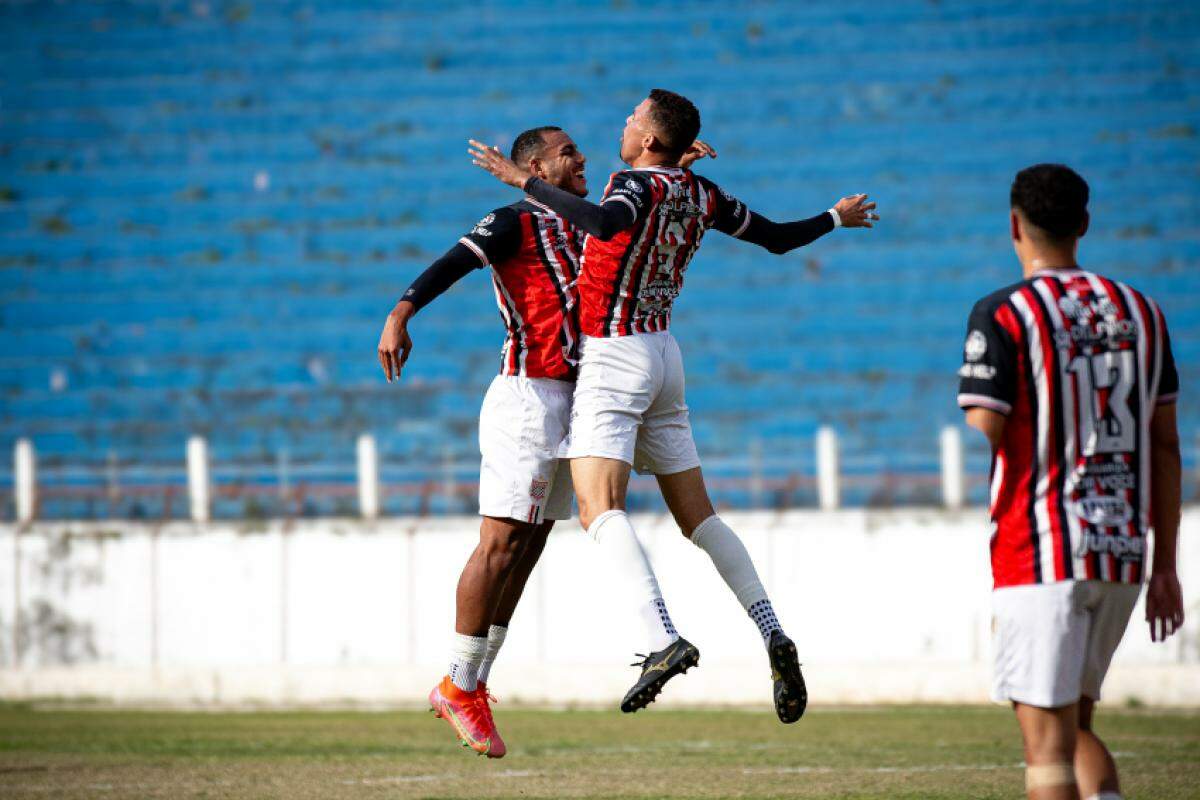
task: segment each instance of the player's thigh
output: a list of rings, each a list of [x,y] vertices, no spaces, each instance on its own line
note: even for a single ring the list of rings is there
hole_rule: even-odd
[[[656,475],[662,496],[683,534],[688,538],[700,523],[712,516],[715,512],[704,481],[701,468],[699,466],[677,473]]]
[[[597,457],[620,460],[632,464],[639,430],[657,391],[661,360],[641,337],[628,336],[608,338],[585,337],[581,345],[580,366],[571,414],[566,453],[568,458]]]
[[[634,466],[639,472],[666,475],[682,473],[699,467],[700,463],[690,424],[690,413],[685,400],[683,362],[677,345],[671,334],[665,334],[662,343],[662,381],[659,391],[645,414],[636,444]]]
[[[526,523],[540,524],[559,466],[559,451],[565,431],[572,387],[562,382],[499,375],[487,392],[480,417],[480,514],[488,517],[509,518]]]
[[[1095,702],[1101,698],[1101,687],[1111,665],[1113,656],[1125,633],[1141,589],[1141,585],[1096,581],[1087,581],[1082,588],[1090,594],[1088,606],[1091,619],[1086,644],[1082,680],[1082,694]]]
[[[1043,708],[1053,708],[1076,704],[1082,693],[1082,679],[1090,619],[1079,603],[1076,582],[1067,581],[1058,583],[1003,587],[992,592],[993,628],[993,699],[999,702],[1015,702]]]

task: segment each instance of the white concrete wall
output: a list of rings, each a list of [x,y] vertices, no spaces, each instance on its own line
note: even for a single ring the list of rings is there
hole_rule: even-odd
[[[253,529],[238,524],[42,523],[28,529],[0,526],[0,694],[5,697],[94,696],[123,701],[214,702],[419,702],[445,669],[457,576],[478,535],[476,517],[419,520],[275,522]],[[761,512],[724,515],[746,541],[786,628],[799,645],[814,702],[986,701],[990,669],[988,531],[982,511]],[[637,672],[625,666],[642,647],[640,622],[613,586],[592,544],[573,523],[560,524],[528,589],[490,683],[505,698],[557,703],[615,703]],[[634,524],[648,545],[677,627],[702,650],[702,668],[672,683],[662,702],[768,703],[769,671],[758,634],[703,554],[683,539],[667,517],[640,516]],[[1188,511],[1183,522],[1180,569],[1189,615],[1184,632],[1164,644],[1151,644],[1138,608],[1109,678],[1108,698],[1200,706],[1200,511]],[[24,624],[17,631],[13,609],[19,606]]]

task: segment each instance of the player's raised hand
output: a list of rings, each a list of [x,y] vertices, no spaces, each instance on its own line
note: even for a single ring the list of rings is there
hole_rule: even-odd
[[[706,157],[716,159],[718,155],[715,149],[702,140],[697,139],[680,158],[679,165],[681,168],[688,169],[696,161]]]
[[[522,188],[531,176],[529,172],[520,168],[517,164],[505,156],[497,147],[489,146],[475,140],[470,139],[468,153],[472,158],[472,163],[480,167],[490,173],[501,181],[516,188]]]
[[[388,382],[392,382],[393,378],[399,380],[401,371],[409,356],[413,345],[407,329],[407,321],[415,311],[413,304],[407,301],[401,301],[386,319],[378,347],[378,357]]]
[[[873,228],[873,221],[878,221],[880,217],[876,211],[876,203],[867,201],[868,196],[864,193],[842,198],[834,207],[840,218],[843,227],[852,228],[862,227]]]
[[[1151,576],[1148,585],[1145,604],[1145,613],[1152,641],[1163,641],[1181,628],[1184,621],[1184,612],[1181,588],[1176,573],[1172,571],[1154,571]]]

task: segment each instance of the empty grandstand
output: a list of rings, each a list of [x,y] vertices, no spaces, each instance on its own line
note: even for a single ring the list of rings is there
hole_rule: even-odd
[[[353,513],[356,438],[373,433],[381,462],[385,513],[473,510],[478,402],[497,365],[501,332],[485,275],[471,276],[413,323],[417,347],[400,386],[384,383],[373,351],[383,317],[409,280],[510,193],[470,166],[464,152],[468,136],[506,145],[521,129],[551,122],[569,130],[587,155],[594,194],[617,164],[616,138],[626,114],[652,85],[677,89],[696,100],[720,158],[697,168],[775,219],[816,213],[844,194],[866,191],[879,201],[885,220],[869,237],[835,235],[782,259],[715,235],[690,270],[672,327],[685,351],[697,441],[720,502],[735,507],[815,503],[813,438],[822,424],[838,431],[848,504],[921,503],[938,499],[939,430],[961,420],[953,398],[967,311],[973,299],[1020,276],[1007,239],[1007,185],[1016,169],[1037,161],[1068,161],[1091,181],[1093,224],[1080,260],[1159,297],[1171,324],[1185,395],[1180,407],[1186,467],[1195,466],[1200,347],[1200,6],[1167,2],[941,3],[919,0],[797,8],[793,3],[445,3],[431,16],[423,4],[356,0],[332,4],[285,2],[4,3],[0,18],[0,449],[27,437],[37,450],[42,516],[184,516],[184,442],[197,433],[207,438],[220,516]],[[986,454],[969,436],[970,498],[982,500]],[[13,482],[7,454],[0,481]]]

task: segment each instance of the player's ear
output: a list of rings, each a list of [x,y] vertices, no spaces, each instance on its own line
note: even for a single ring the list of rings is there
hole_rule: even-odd
[[[1022,238],[1022,234],[1019,215],[1015,209],[1010,209],[1010,231],[1011,239],[1015,242],[1019,242]]]
[[[1079,230],[1078,237],[1082,238],[1087,232],[1089,228],[1090,222],[1090,215],[1085,210],[1083,221]]]
[[[530,174],[540,179],[545,180],[546,178],[546,174],[543,168],[541,160],[536,157],[532,157],[527,163],[526,168]]]

